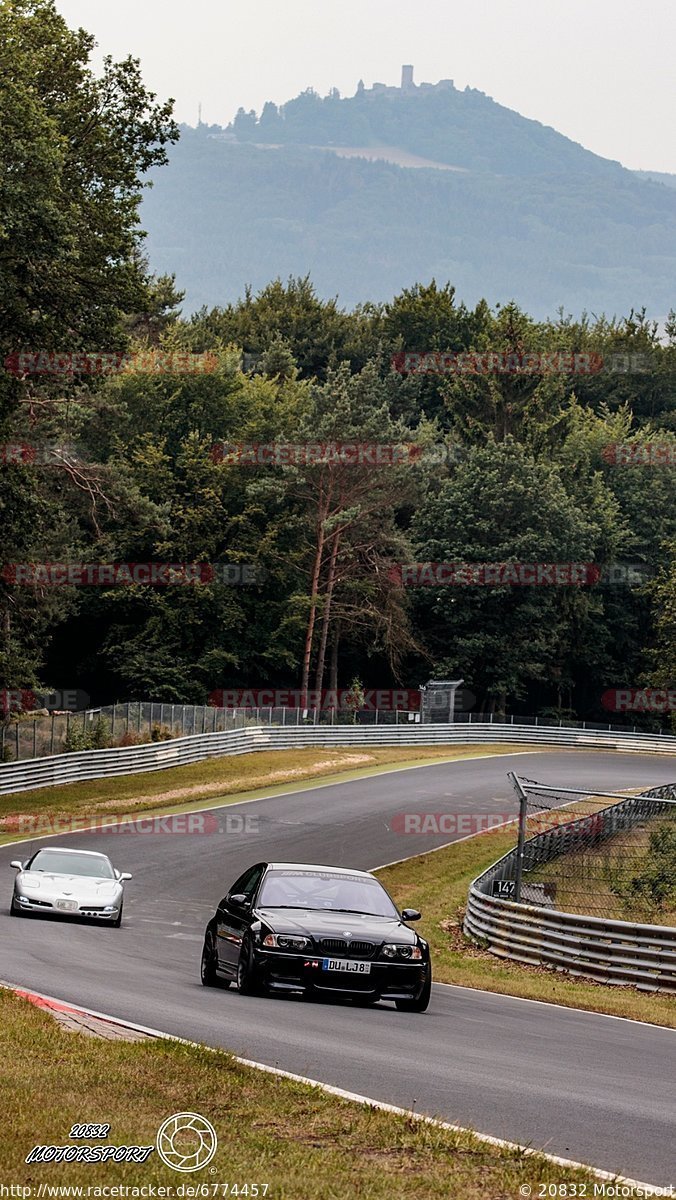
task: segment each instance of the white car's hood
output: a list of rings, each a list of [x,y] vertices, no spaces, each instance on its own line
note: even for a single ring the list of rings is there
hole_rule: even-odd
[[[74,899],[81,903],[109,903],[121,893],[122,885],[116,880],[101,878],[57,873],[24,871],[17,876],[17,888],[29,894],[35,894],[37,898],[49,901],[55,898]]]

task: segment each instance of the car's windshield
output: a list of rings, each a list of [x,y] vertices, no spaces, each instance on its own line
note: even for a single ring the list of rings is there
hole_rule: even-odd
[[[270,871],[266,876],[259,901],[262,906],[275,907],[330,910],[341,912],[350,912],[389,917],[397,916],[397,911],[386,892],[376,880],[365,877],[317,871],[280,870]]]
[[[110,879],[114,878],[114,871],[108,859],[104,856],[90,855],[77,852],[55,851],[45,849],[37,852],[28,864],[26,869],[33,871],[102,878]]]

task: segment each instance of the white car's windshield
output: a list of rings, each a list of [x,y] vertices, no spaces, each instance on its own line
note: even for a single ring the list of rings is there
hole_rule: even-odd
[[[272,870],[267,874],[258,903],[263,906],[274,907],[331,910],[340,912],[363,913],[376,916],[397,917],[397,911],[386,892],[375,879],[317,871]]]
[[[114,879],[114,871],[108,859],[103,856],[92,856],[78,852],[56,851],[45,849],[37,852],[25,869],[33,871],[110,879]]]

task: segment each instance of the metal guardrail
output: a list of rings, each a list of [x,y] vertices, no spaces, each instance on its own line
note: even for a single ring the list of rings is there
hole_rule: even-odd
[[[448,724],[447,715],[432,708],[424,714],[420,708],[387,710],[371,707],[356,709],[269,707],[242,707],[228,708],[160,702],[130,701],[92,709],[55,712],[44,716],[28,713],[21,718],[0,720],[0,762],[27,760],[90,748],[144,743],[207,733],[223,732],[250,724],[291,726],[374,725]],[[664,729],[647,727],[559,719],[554,717],[512,714],[503,718],[456,709],[452,723],[512,725],[516,726],[616,733],[624,736],[634,734],[668,738],[674,736]]]
[[[74,712],[54,712],[44,716],[28,714],[21,719],[3,721],[0,711],[0,762],[30,760],[88,748],[97,748],[91,736],[100,732],[105,740],[99,741],[98,748],[118,745],[136,745],[207,733],[224,732],[251,724],[292,726],[362,724],[407,724],[420,720],[420,710],[395,710],[362,709],[357,711],[295,707],[224,708],[211,706],[132,701]]]
[[[0,765],[0,795],[59,784],[167,769],[218,756],[245,753],[267,748],[282,749],[309,747],[387,746],[512,744],[543,745],[676,754],[676,737],[656,735],[498,724],[494,722],[481,724],[387,725],[367,726],[351,725],[291,727],[250,725],[241,729],[194,735],[165,742],[74,752]]]
[[[533,965],[545,965],[575,975],[590,977],[605,983],[632,985],[642,990],[659,991],[676,994],[676,927],[645,924],[574,914],[539,906],[500,899],[490,895],[494,881],[514,878],[517,852],[515,848],[475,879],[470,886],[463,928],[466,935],[484,943],[497,956]],[[646,798],[676,800],[676,784],[657,787],[603,811],[605,836],[612,836],[613,831],[638,822],[647,814]],[[583,817],[571,824],[532,838],[524,845],[526,862],[533,866],[567,851],[572,827],[590,819]]]

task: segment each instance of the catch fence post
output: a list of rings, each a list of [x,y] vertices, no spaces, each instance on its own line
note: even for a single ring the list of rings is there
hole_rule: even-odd
[[[515,902],[519,903],[521,899],[522,880],[527,814],[527,795],[523,788],[519,779],[513,772],[509,772],[508,776],[519,799],[519,822],[515,878]]]

